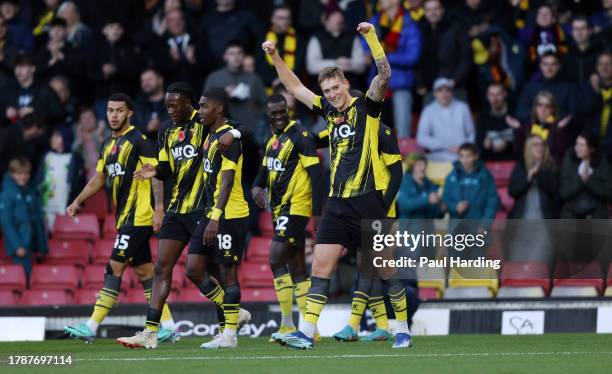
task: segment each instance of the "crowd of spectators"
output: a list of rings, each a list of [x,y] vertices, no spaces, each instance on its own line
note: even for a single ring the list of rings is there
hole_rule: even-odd
[[[354,30],[363,19],[374,23],[393,72],[382,117],[399,138],[412,138],[426,152],[411,161],[398,198],[401,217],[430,218],[447,211],[454,218],[494,218],[500,204],[485,161],[516,161],[508,192],[517,201],[509,216],[517,218],[540,217],[607,218],[612,191],[612,125],[612,0],[591,1],[581,0],[237,0],[0,0],[0,174],[3,178],[0,210],[7,253],[16,258],[30,257],[26,252],[46,251],[8,238],[19,237],[27,220],[16,219],[29,212],[31,222],[44,220],[47,227],[95,170],[99,146],[109,132],[106,122],[105,100],[114,92],[125,92],[136,99],[133,123],[155,143],[158,130],[168,118],[164,105],[164,89],[170,82],[188,81],[197,91],[222,86],[230,96],[229,112],[232,119],[255,130],[254,142],[245,144],[245,170],[256,170],[260,148],[269,131],[264,110],[268,94],[279,93],[286,95],[292,116],[315,131],[323,124],[290,97],[279,82],[270,59],[260,48],[262,40],[274,40],[283,59],[308,86],[317,92],[316,76],[325,66],[340,66],[354,89],[365,90],[375,71],[369,50]],[[436,164],[446,166],[443,195],[427,176],[427,170]],[[22,200],[36,199],[36,204],[21,206]],[[250,184],[254,176],[246,172],[245,183]]]

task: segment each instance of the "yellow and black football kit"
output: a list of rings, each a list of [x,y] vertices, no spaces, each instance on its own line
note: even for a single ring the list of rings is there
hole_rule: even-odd
[[[198,254],[212,257],[218,264],[236,264],[240,263],[245,243],[246,234],[248,230],[248,224],[249,208],[244,196],[242,185],[242,164],[243,160],[242,149],[240,140],[235,140],[229,148],[222,154],[219,150],[219,138],[233,128],[227,123],[220,127],[213,133],[209,133],[202,148],[203,158],[202,168],[203,172],[203,184],[205,189],[207,201],[205,215],[201,219],[191,239],[189,246],[189,254]],[[213,246],[204,246],[203,241],[203,234],[217,204],[222,185],[222,173],[228,170],[235,171],[233,184],[226,204],[219,220],[219,231],[217,235],[217,243]]]
[[[154,153],[144,134],[143,134],[133,126],[129,126],[125,132],[116,138],[108,138],[103,144],[100,151],[100,156],[96,169],[98,173],[104,173],[110,181],[112,193],[112,200],[116,207],[116,225],[118,232],[110,259],[121,262],[128,262],[135,265],[151,262],[151,256],[149,240],[153,233],[152,227],[154,213],[151,180],[138,181],[133,178],[133,173],[146,163],[156,165],[157,161]]]
[[[348,108],[340,113],[323,97],[315,96],[312,109],[326,120],[331,162],[330,189],[328,202],[317,232],[317,244],[340,244],[349,248],[360,248],[361,230],[361,220],[366,219],[386,218],[386,210],[382,192],[386,189],[384,172],[385,166],[379,154],[379,138],[381,102],[376,102],[364,95],[357,98],[353,98]]]
[[[256,183],[261,187],[267,187],[268,191],[269,204],[272,211],[272,216],[275,233],[272,241],[283,242],[288,241],[293,244],[303,243],[305,239],[305,229],[310,215],[320,215],[320,189],[319,177],[312,181],[311,173],[319,173],[318,167],[313,170],[308,168],[319,164],[314,138],[304,127],[292,120],[280,133],[272,135],[266,142],[264,155],[260,171]]]
[[[379,153],[382,161],[385,166],[383,174],[383,180],[386,187],[382,194],[386,193],[390,183],[390,174],[389,167],[402,160],[397,141],[391,129],[385,124],[381,123],[379,129],[378,143],[379,147]],[[312,134],[316,142],[317,148],[325,148],[329,147],[329,134],[327,129],[316,134]],[[396,196],[393,200],[387,212],[387,216],[390,218],[395,218],[397,214],[396,211]]]
[[[174,182],[171,191],[164,191],[170,194],[169,202],[160,231],[158,235],[159,239],[171,239],[187,243],[195,230],[197,226],[198,221],[202,216],[206,201],[202,166],[203,154],[202,149],[206,132],[204,127],[197,118],[197,111],[193,110],[189,122],[183,125],[176,124],[163,130],[159,135],[159,148],[157,174],[158,179],[165,179],[172,176]]]

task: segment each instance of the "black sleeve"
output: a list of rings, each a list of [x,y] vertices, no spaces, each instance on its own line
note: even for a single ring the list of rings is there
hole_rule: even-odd
[[[372,117],[377,118],[380,116],[382,109],[384,101],[379,101],[381,102],[374,101],[367,96],[367,95],[368,94],[364,95],[362,100],[362,104],[368,115]]]
[[[312,216],[320,216],[322,211],[322,198],[321,177],[319,164],[315,164],[310,166],[305,169],[310,177],[312,188]]]
[[[388,186],[384,196],[385,206],[387,210],[390,208],[399,190],[401,184],[402,176],[402,166],[401,162],[397,162],[387,167],[390,173],[390,177]]]
[[[172,176],[172,170],[169,162],[167,161],[160,161],[156,167],[156,174],[155,178],[159,180],[165,180]]]
[[[314,139],[315,143],[317,149],[324,148],[328,148],[329,146],[329,133],[327,129],[323,130],[318,133],[310,132],[310,133]]]
[[[230,125],[241,133],[241,137],[240,138],[243,142],[247,140],[249,140],[254,136],[254,132],[253,129],[248,126],[244,125],[239,125],[238,123],[229,121]]]
[[[512,170],[510,180],[508,186],[508,191],[509,195],[515,199],[517,199],[521,196],[529,189],[530,183],[527,179],[527,169],[517,162]]]

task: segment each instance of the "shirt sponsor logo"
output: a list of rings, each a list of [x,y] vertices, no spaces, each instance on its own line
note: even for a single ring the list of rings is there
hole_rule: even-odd
[[[173,157],[175,161],[180,161],[184,159],[190,159],[195,157],[199,154],[198,153],[193,145],[188,145],[184,146],[181,146],[172,148],[171,151]]]
[[[122,176],[125,175],[125,171],[121,165],[122,164],[116,163],[106,165],[107,172],[110,177]]]
[[[280,172],[285,171],[284,165],[283,165],[282,161],[277,158],[268,157],[266,163],[267,161],[267,167],[269,171],[271,171]]]

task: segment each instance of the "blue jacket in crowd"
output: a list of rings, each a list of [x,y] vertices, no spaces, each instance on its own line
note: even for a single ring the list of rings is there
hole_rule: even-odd
[[[4,177],[2,191],[0,194],[0,222],[3,232],[6,251],[9,256],[14,257],[17,249],[22,247],[31,252],[43,253],[47,253],[48,249],[42,208],[39,195],[36,188],[29,185],[23,188],[18,186],[13,180],[7,172]]]
[[[421,50],[421,36],[417,24],[411,20],[410,16],[407,11],[404,16],[400,37],[399,44],[395,52],[387,52],[386,56],[392,70],[392,74],[389,86],[389,90],[404,89],[411,89],[414,83],[415,76],[414,69],[419,61]],[[380,12],[371,18],[370,22],[377,27],[377,32],[380,38],[380,31],[378,27],[381,15]],[[368,81],[370,82],[377,73],[376,65],[372,64],[369,74]],[[363,46],[365,51],[369,51],[367,44],[362,37]]]
[[[441,214],[440,205],[433,205],[429,203],[429,194],[438,191],[438,186],[436,185],[427,178],[424,178],[423,185],[419,185],[413,178],[411,172],[406,172],[403,177],[397,199],[397,203],[399,214],[399,218],[412,219],[433,219],[438,218]]]
[[[490,220],[494,219],[498,209],[499,202],[494,178],[481,160],[477,160],[474,170],[470,173],[466,173],[459,161],[453,162],[453,169],[450,174],[446,177],[442,199],[447,205],[452,218],[473,219],[483,219]],[[469,207],[460,217],[456,209],[457,204],[463,200],[468,201]]]

